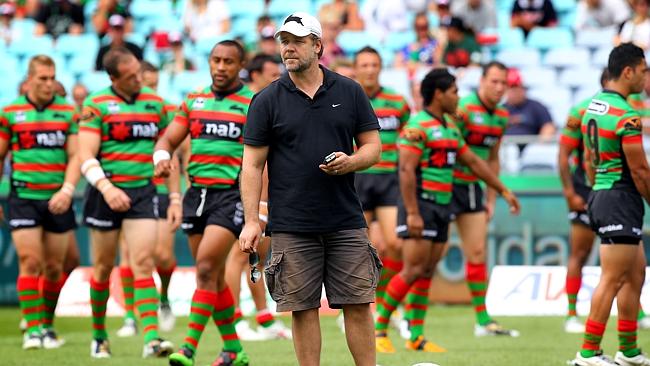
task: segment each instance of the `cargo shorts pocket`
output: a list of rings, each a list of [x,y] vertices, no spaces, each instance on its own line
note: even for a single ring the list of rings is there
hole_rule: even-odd
[[[370,256],[370,264],[369,268],[370,274],[372,281],[372,287],[375,289],[379,281],[380,274],[383,267],[383,264],[379,258],[377,250],[368,242],[368,248]]]
[[[281,300],[284,294],[281,283],[282,265],[283,252],[277,253],[272,253],[272,257],[269,266],[265,270],[265,276],[267,287],[272,299],[277,302]]]

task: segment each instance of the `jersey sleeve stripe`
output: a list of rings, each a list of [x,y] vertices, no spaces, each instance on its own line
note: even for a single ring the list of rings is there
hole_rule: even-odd
[[[574,149],[578,148],[580,144],[580,140],[563,134],[560,137],[559,143],[564,146]]]
[[[464,145],[458,150],[458,154],[461,155],[462,155],[468,152],[469,148],[468,145]]]
[[[79,132],[90,132],[98,134],[101,134],[101,132],[100,128],[98,128],[87,126],[79,126]]]
[[[247,105],[250,104],[251,100],[251,98],[246,97],[236,94],[232,94],[228,96],[227,97],[227,98],[240,103],[247,104]]]
[[[24,111],[30,111],[34,109],[33,105],[27,104],[18,104],[14,105],[11,105],[4,108],[4,112],[6,113]]]
[[[185,127],[188,127],[188,118],[184,116],[178,115],[177,114],[174,118],[173,122]]]
[[[415,146],[402,144],[398,147],[401,149],[408,150],[418,155],[421,155],[423,151],[419,148]]]
[[[9,133],[2,131],[0,131],[0,139],[5,140],[9,140],[10,138],[10,137]]]
[[[620,141],[624,144],[642,144],[642,135],[638,134],[640,135],[627,135],[622,137],[622,141]]]

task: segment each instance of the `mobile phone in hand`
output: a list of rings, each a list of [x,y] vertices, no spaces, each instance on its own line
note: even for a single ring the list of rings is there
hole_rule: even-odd
[[[335,160],[336,158],[336,153],[334,152],[332,152],[324,158],[323,164],[326,165]]]

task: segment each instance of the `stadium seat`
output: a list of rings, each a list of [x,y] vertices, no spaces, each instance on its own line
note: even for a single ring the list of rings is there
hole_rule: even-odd
[[[596,88],[589,86],[585,87],[583,87],[578,89],[574,94],[574,104],[580,103],[582,101],[588,98],[592,97],[601,89],[600,86],[596,87]]]
[[[574,89],[585,87],[596,90],[599,86],[599,82],[601,74],[601,70],[596,68],[583,65],[569,68],[561,72],[558,80],[560,85]]]
[[[71,95],[72,89],[72,88],[76,82],[76,78],[65,70],[57,69],[56,74],[56,80],[57,80],[62,83],[68,94],[69,95]]]
[[[383,66],[386,67],[392,67],[394,63],[396,52],[394,52],[385,48],[380,48],[379,51],[382,61]]]
[[[503,173],[508,173],[513,174],[518,172],[520,163],[519,159],[520,153],[518,146],[515,144],[507,143],[507,138],[502,144],[499,149],[499,158],[502,163],[501,166]]]
[[[557,79],[556,72],[552,68],[540,67],[527,67],[520,70],[523,80],[524,85],[528,88],[540,88],[551,87],[555,85]]]
[[[255,42],[258,40],[258,33],[251,30],[256,29],[257,21],[257,16],[239,16],[232,19],[232,28],[231,32],[234,36],[241,37],[246,43]]]
[[[539,49],[543,51],[555,48],[568,48],[573,46],[573,36],[570,30],[562,27],[549,28],[537,27],[530,32],[527,39],[527,46],[533,48]]]
[[[283,19],[289,15],[294,12],[300,12],[311,13],[312,9],[312,5],[310,0],[273,0],[268,7],[268,14],[274,18]]]
[[[80,77],[86,73],[94,71],[95,65],[96,55],[92,57],[90,53],[84,56],[83,54],[77,55],[70,59],[68,63],[68,72],[78,77]]]
[[[145,36],[141,34],[137,33],[131,33],[126,35],[125,40],[129,42],[133,43],[142,48],[145,46],[146,40]]]
[[[556,172],[558,149],[558,145],[554,143],[529,143],[523,150],[521,154],[520,167],[520,172]]]
[[[572,11],[576,9],[576,4],[575,0],[552,0],[552,3],[554,8],[557,13],[563,13]]]
[[[524,36],[523,31],[519,28],[511,28],[498,28],[498,34],[499,38],[498,45],[499,49],[519,49],[524,47]]]
[[[80,56],[87,57],[91,54],[99,49],[99,41],[96,35],[85,33],[87,34],[77,35],[63,34],[58,37],[55,44],[55,50],[68,59],[70,59],[78,55]]]
[[[362,48],[366,46],[371,46],[378,49],[381,48],[380,40],[376,38],[374,34],[368,32],[362,31],[343,31],[338,35],[337,42],[344,51],[348,56],[352,56],[355,52]]]
[[[20,35],[21,38],[30,37],[34,34],[36,24],[35,20],[28,18],[21,19],[14,19],[11,23],[11,28],[13,33]]]
[[[591,62],[592,66],[599,68],[603,68],[607,66],[608,62],[609,55],[613,47],[609,46],[605,46],[596,50],[593,55],[591,59]]]
[[[612,27],[597,29],[585,29],[580,31],[576,33],[576,37],[575,42],[576,46],[584,47],[593,50],[603,47],[608,46],[613,47],[613,40],[616,33],[616,29]]]
[[[103,71],[94,71],[88,72],[83,74],[80,80],[82,84],[86,86],[91,93],[105,88],[110,86],[111,82],[109,77],[107,73]]]
[[[576,67],[580,66],[584,67],[589,65],[590,61],[590,55],[588,50],[581,48],[561,48],[549,50],[546,54],[543,63],[547,66],[553,67],[557,69],[563,69],[571,67]]]
[[[129,11],[136,23],[147,18],[160,18],[173,15],[172,1],[148,0],[133,0],[130,4]]]
[[[264,11],[264,0],[228,0],[227,5],[228,5],[228,9],[232,18],[236,18],[241,16],[246,17],[251,17],[256,18],[260,16]],[[288,13],[283,15],[285,16],[289,15]]]
[[[207,57],[212,49],[215,45],[217,43],[224,40],[232,38],[232,34],[226,34],[214,37],[203,38],[197,41],[195,45],[196,57]]]
[[[573,100],[571,91],[568,88],[560,87],[553,85],[543,87],[531,88],[527,94],[528,98],[535,100],[543,104],[548,110],[555,124],[559,126],[564,124],[567,115]]]
[[[554,123],[557,128],[562,128],[566,125],[566,121],[570,110],[572,106],[571,100],[564,101],[558,102],[554,104],[549,107],[549,113],[550,113]]]
[[[407,71],[404,69],[386,68],[381,71],[380,76],[380,84],[384,85],[393,89],[398,93],[402,95],[407,99],[410,95],[410,88],[409,84]]]
[[[574,28],[577,11],[573,10],[571,10],[566,12],[560,13],[558,15],[558,25],[565,28],[570,29]]]
[[[478,67],[470,67],[456,73],[458,87],[461,88],[471,90],[478,88],[482,72],[482,69]]]
[[[384,47],[391,51],[395,52],[400,50],[412,42],[416,41],[416,34],[412,31],[406,31],[402,32],[392,32],[388,34],[384,40]]]
[[[6,51],[13,55],[22,58],[27,58],[37,54],[52,54],[54,50],[52,37],[49,35],[44,35],[37,37],[30,37],[28,41],[14,42],[13,41]]]
[[[204,72],[192,71],[185,71],[174,76],[171,82],[172,88],[178,93],[184,96],[191,92],[199,89],[205,86],[209,83],[208,79],[209,80]]]
[[[539,66],[541,58],[538,50],[530,48],[523,48],[519,49],[508,49],[499,51],[495,59],[505,64],[509,67],[514,67],[518,68],[531,67]]]

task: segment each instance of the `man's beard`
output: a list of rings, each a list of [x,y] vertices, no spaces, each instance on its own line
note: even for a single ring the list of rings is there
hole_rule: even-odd
[[[304,61],[300,59],[297,66],[287,66],[285,63],[286,71],[299,73],[304,71],[311,67],[313,63],[317,60],[317,58],[312,56]]]

